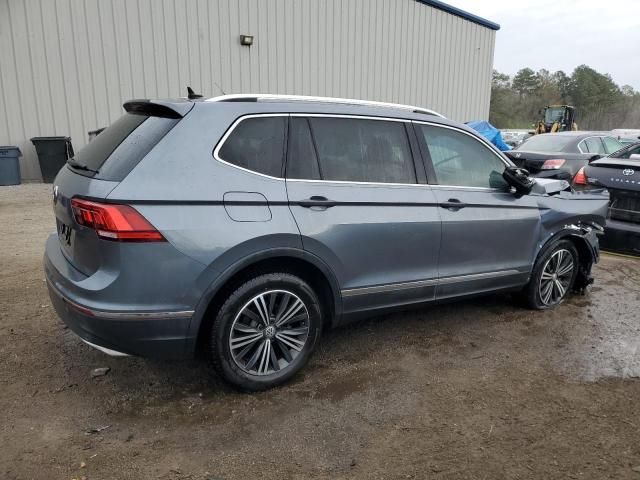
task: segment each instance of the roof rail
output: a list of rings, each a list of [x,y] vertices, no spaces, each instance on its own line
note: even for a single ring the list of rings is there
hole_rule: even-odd
[[[230,94],[209,98],[205,102],[212,102],[271,101],[282,101],[286,102],[293,101],[325,103],[356,105],[392,108],[405,110],[409,110],[415,113],[419,113],[437,116],[445,119],[445,116],[433,110],[415,106],[400,104],[365,100],[341,98],[312,96],[294,95],[264,94]]]

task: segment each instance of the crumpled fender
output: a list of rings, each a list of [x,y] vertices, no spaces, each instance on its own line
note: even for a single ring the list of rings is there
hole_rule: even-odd
[[[577,222],[566,225],[548,238],[538,251],[538,255],[550,244],[564,238],[570,238],[578,240],[575,244],[578,250],[581,260],[573,290],[579,293],[583,294],[594,281],[591,272],[593,265],[599,261],[599,244],[597,236],[605,231],[597,222]]]

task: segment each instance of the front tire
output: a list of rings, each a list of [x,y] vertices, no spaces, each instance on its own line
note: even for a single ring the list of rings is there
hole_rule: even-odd
[[[241,390],[254,391],[269,389],[287,382],[307,363],[321,334],[322,314],[317,294],[303,279],[287,273],[270,273],[258,276],[244,283],[228,297],[220,309],[212,326],[210,340],[212,360],[215,368],[224,379]]]
[[[526,299],[530,308],[540,310],[553,308],[563,302],[573,287],[579,268],[579,258],[577,250],[571,241],[561,240],[546,248],[536,261],[529,284],[525,289]]]

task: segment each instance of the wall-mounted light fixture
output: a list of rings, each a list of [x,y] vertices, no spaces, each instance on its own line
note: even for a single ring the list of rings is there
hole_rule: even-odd
[[[240,37],[240,44],[244,46],[250,46],[252,45],[254,40],[254,36],[252,35],[247,35],[241,34]]]

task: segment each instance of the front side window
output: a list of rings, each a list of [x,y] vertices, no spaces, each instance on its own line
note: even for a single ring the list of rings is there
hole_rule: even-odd
[[[416,183],[416,175],[405,127],[403,122],[351,118],[309,117],[309,122],[319,165],[320,174],[323,180],[340,181],[394,183]]]
[[[437,182],[442,185],[489,188],[506,188],[507,184],[502,175],[505,169],[505,163],[500,160],[497,155],[479,141],[467,134],[446,128],[426,125],[417,125],[425,141],[435,171]]]
[[[285,131],[287,116],[265,117],[246,118],[240,122],[231,133],[219,151],[218,155],[220,159],[237,166],[260,173],[276,177],[282,177]]]

